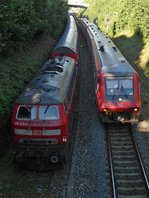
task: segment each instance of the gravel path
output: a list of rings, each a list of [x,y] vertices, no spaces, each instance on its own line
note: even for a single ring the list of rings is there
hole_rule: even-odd
[[[136,138],[137,143],[139,147],[143,161],[144,162],[148,177],[148,181],[149,179],[149,95],[147,94],[143,88],[143,86],[141,86],[141,91],[142,105],[141,116],[141,120],[138,124],[133,127],[134,129],[134,134]],[[148,83],[149,83],[149,82],[145,82]]]
[[[107,184],[106,163],[107,153],[106,149],[105,134],[104,127],[100,122],[98,116],[97,107],[95,103],[94,83],[93,74],[93,67],[87,46],[85,41],[81,33],[80,34],[79,42],[80,46],[80,57],[81,81],[79,107],[78,123],[77,127],[76,136],[76,141],[75,145],[72,159],[72,163],[69,181],[68,186],[67,198],[97,198],[95,197],[102,198],[109,198],[109,192]]]

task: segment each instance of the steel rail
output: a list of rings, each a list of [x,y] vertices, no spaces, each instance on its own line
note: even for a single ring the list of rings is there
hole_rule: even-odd
[[[131,140],[134,151],[136,154],[136,159],[140,168],[140,175],[142,175],[142,181],[144,181],[144,190],[146,190],[146,196],[149,197],[149,181],[147,177],[147,173],[146,172],[144,164],[143,166],[143,161],[135,138],[132,131],[131,127],[129,126],[128,128],[130,140]],[[112,190],[112,196],[113,198],[117,198],[118,197],[117,186],[117,179],[115,177],[115,171],[117,170],[114,170],[112,147],[112,143],[110,139],[110,128],[106,126],[106,134],[107,144],[109,159],[110,172],[111,176]],[[117,130],[116,127],[115,130]]]
[[[110,168],[111,178],[112,186],[113,198],[117,198],[116,191],[116,187],[114,173],[113,163],[112,159],[112,155],[111,146],[108,133],[106,129],[107,136],[107,140],[108,144],[107,143],[109,154],[109,158]]]
[[[149,197],[149,181],[147,177],[147,174],[145,168],[143,164],[143,162],[139,149],[135,138],[133,134],[131,134],[132,142],[133,140],[134,147],[136,151],[138,159],[141,169],[143,175],[147,190],[148,195]]]
[[[114,174],[114,170],[113,166],[112,155],[110,146],[108,146],[109,152],[110,166],[111,173],[112,183],[113,197],[113,198],[117,198],[116,192],[116,188]]]

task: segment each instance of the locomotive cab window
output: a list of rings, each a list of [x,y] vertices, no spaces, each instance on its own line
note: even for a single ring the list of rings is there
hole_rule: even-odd
[[[17,119],[22,120],[34,120],[36,117],[36,111],[37,111],[36,107],[32,106],[20,106],[17,113]]]
[[[57,106],[54,106],[47,105],[43,106],[40,106],[39,109],[39,119],[42,120],[58,120],[59,118],[59,112]]]
[[[132,96],[133,94],[133,78],[108,78],[107,76],[106,81],[106,92],[107,96],[115,96],[117,95],[120,96],[118,95],[123,96]]]

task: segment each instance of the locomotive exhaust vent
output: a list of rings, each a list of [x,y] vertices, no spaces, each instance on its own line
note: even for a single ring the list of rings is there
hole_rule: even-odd
[[[52,85],[44,84],[43,86],[43,90],[47,92],[54,90],[55,90],[55,87],[50,86]]]

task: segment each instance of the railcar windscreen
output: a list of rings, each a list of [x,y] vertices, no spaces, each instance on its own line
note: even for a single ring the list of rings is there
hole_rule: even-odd
[[[36,113],[37,111],[37,107],[35,106],[27,106],[29,105],[23,106],[24,105],[20,106],[17,112],[17,116],[16,116],[18,120],[32,120],[36,119],[36,114],[38,113]]]
[[[59,118],[59,112],[57,107],[56,106],[52,106],[47,105],[43,106],[39,106],[39,119],[42,120],[58,120]]]
[[[106,94],[109,96],[132,96],[133,94],[133,78],[128,79],[126,78],[108,78],[107,76],[106,81]]]

